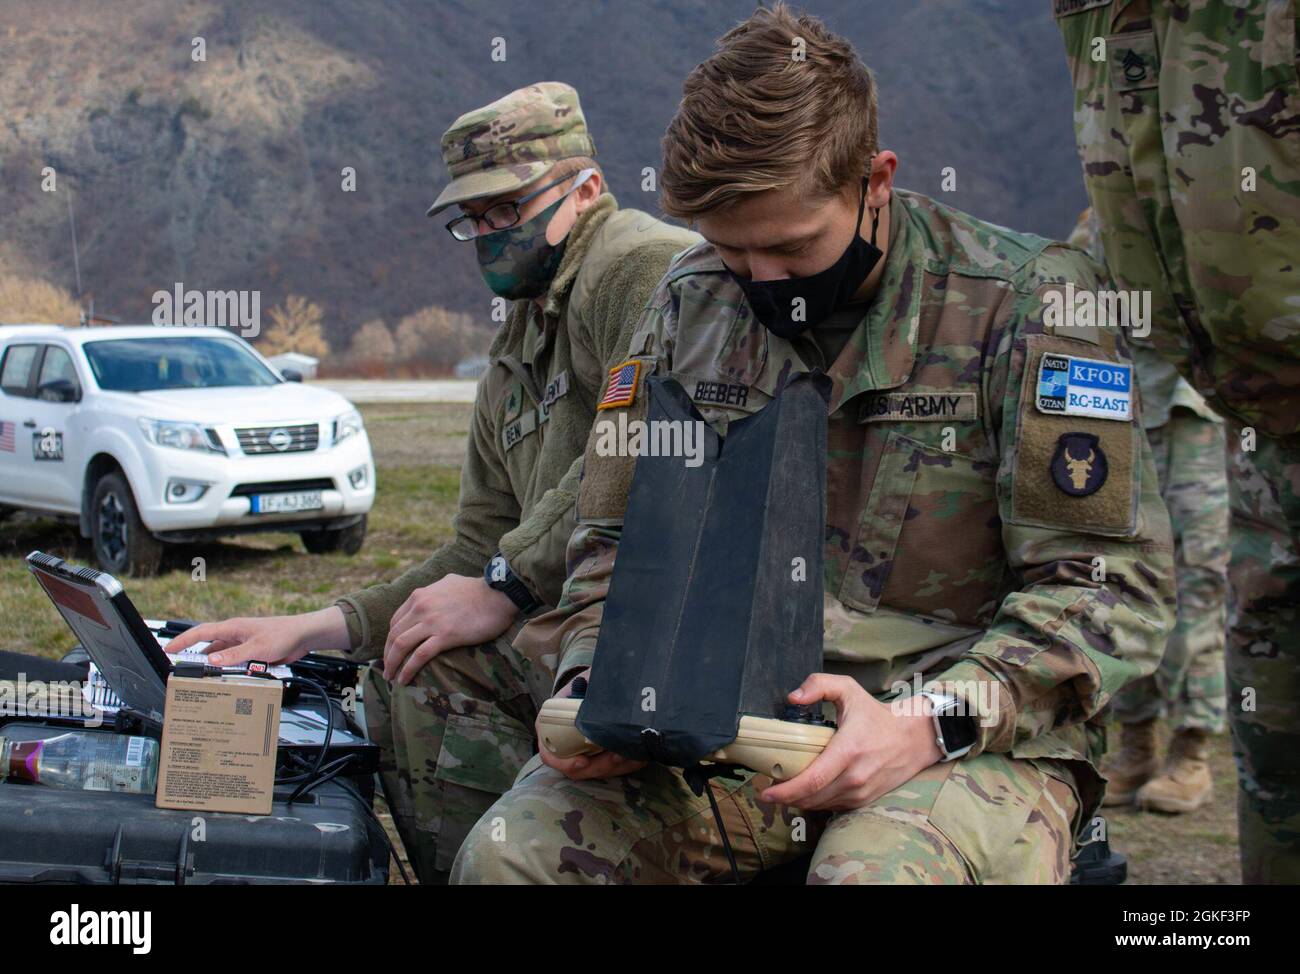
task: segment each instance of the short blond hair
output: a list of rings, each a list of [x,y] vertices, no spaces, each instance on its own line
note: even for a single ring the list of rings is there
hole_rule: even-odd
[[[717,51],[693,70],[684,83],[682,99],[663,139],[662,209],[671,216],[688,219],[732,205],[751,193],[793,187],[813,198],[834,195],[869,172],[870,160],[878,150],[877,98],[874,77],[848,41],[829,31],[821,21],[780,4],[760,9],[720,38]]]

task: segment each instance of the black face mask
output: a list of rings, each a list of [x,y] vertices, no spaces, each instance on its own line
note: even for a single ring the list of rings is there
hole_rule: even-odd
[[[790,339],[821,322],[840,306],[848,302],[882,257],[882,253],[875,244],[879,215],[879,210],[874,210],[870,243],[860,237],[860,229],[865,207],[865,179],[852,241],[838,260],[823,271],[806,277],[757,282],[740,278],[728,269],[743,291],[753,313],[763,326],[780,337]],[[803,298],[802,321],[793,318],[796,298]]]

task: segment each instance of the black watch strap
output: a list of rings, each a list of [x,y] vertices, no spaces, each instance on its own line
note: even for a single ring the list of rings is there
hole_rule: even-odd
[[[487,563],[484,570],[484,579],[490,587],[505,594],[524,614],[528,614],[541,607],[543,603],[535,597],[523,582],[513,572],[504,556],[498,551]]]

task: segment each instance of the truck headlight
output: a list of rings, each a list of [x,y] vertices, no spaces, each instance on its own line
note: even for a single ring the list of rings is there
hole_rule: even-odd
[[[361,415],[355,410],[351,410],[336,417],[333,421],[333,444],[337,445],[348,438],[361,432],[364,428]]]
[[[204,452],[224,454],[225,451],[214,431],[208,430],[195,423],[140,418],[138,422],[143,434],[148,441],[156,445],[181,449],[197,450]]]

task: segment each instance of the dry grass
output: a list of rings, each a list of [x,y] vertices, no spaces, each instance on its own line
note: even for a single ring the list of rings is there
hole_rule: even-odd
[[[1236,774],[1227,733],[1212,740],[1210,759],[1214,788],[1213,801],[1193,813],[1174,815],[1138,811],[1135,807],[1105,809],[1112,848],[1129,858],[1129,884],[1239,884],[1241,879],[1238,849],[1236,806],[1237,792]],[[1109,736],[1112,748],[1117,747],[1120,735],[1118,725],[1112,725]],[[1167,745],[1169,734],[1166,728],[1161,729],[1162,746]]]
[[[44,280],[19,276],[0,272],[0,324],[48,323],[76,326],[80,319],[80,310],[72,295],[65,290]]]

